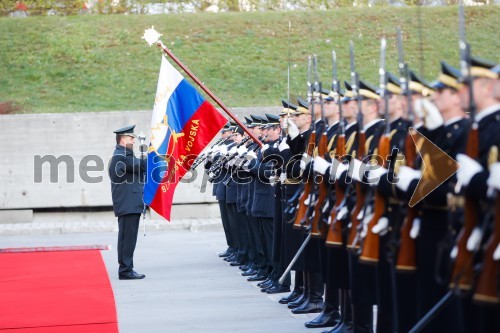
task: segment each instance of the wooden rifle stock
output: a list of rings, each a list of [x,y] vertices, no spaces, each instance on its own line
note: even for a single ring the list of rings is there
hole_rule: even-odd
[[[327,226],[324,222],[322,216],[322,209],[325,203],[326,199],[328,195],[328,180],[325,179],[325,177],[318,177],[320,182],[319,184],[318,197],[317,201],[314,207],[314,216],[311,222],[311,236],[319,238],[324,238],[326,234],[327,230]],[[324,157],[327,152],[327,135],[324,131],[320,138],[318,146],[318,156]]]
[[[308,208],[308,204],[306,204],[307,200],[308,200],[313,189],[313,182],[306,178],[304,185],[304,190],[299,198],[299,202],[298,207],[293,226],[293,228],[298,229],[302,228],[304,226],[308,226],[308,218],[307,214]],[[317,132],[313,131],[310,136],[306,151],[308,156],[313,156],[316,138],[316,133]]]
[[[483,262],[483,266],[479,276],[473,299],[478,302],[493,303],[500,304],[500,298],[498,292],[500,286],[499,283],[499,275],[500,271],[499,269],[500,263],[495,261],[493,258],[493,254],[500,242],[500,192],[496,190],[495,209],[495,224],[493,232],[488,241],[485,247]]]
[[[348,242],[347,247],[350,249],[359,249],[359,244],[357,234],[358,233],[359,225],[361,222],[358,217],[362,210],[366,199],[366,192],[364,188],[360,182],[356,182],[355,186],[356,192],[356,204],[354,209],[351,215],[351,226],[348,237]],[[366,136],[364,131],[360,131],[358,134],[358,159],[363,160],[365,153],[365,148]]]
[[[456,245],[457,255],[454,263],[450,285],[450,288],[458,287],[459,289],[470,290],[472,286],[473,278],[473,253],[467,249],[467,242],[475,226],[478,218],[478,204],[477,200],[469,195],[465,194],[464,219],[464,224],[458,236]],[[474,123],[469,133],[466,149],[466,154],[473,159],[477,159],[478,155],[478,133],[477,124]]]
[[[413,222],[417,215],[417,211],[416,207],[407,207],[407,212],[401,228],[400,241],[397,258],[396,269],[400,271],[413,271],[417,269],[416,263],[415,240],[410,237],[410,232],[413,226]],[[405,140],[405,145],[406,165],[411,168],[415,168],[416,151],[416,147],[413,140],[413,131],[411,128]]]
[[[342,246],[342,228],[341,221],[337,221],[336,216],[337,212],[337,208],[341,205],[344,199],[345,195],[345,191],[340,185],[340,180],[337,180],[335,184],[335,205],[332,210],[330,214],[330,226],[328,232],[326,241],[326,245],[338,247]],[[345,155],[345,135],[343,134],[337,138],[337,157],[340,162]],[[335,172],[335,169],[330,171]]]
[[[385,212],[386,206],[386,202],[384,198],[376,188],[374,198],[374,214],[368,225],[366,237],[365,237],[360,257],[360,261],[367,263],[377,263],[379,259],[379,245],[380,241],[379,234],[372,233],[372,228],[376,225]],[[386,159],[390,152],[390,137],[385,133],[380,139],[378,148],[379,155],[382,159],[382,166],[385,167],[386,163]]]

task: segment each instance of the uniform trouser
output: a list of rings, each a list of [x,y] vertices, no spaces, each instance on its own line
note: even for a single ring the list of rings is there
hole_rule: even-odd
[[[238,212],[236,205],[237,204],[233,204],[232,207],[234,213],[235,221],[235,227],[238,234],[239,241],[238,260],[241,263],[248,263],[249,260],[253,260],[255,256],[255,252],[251,249],[251,237],[249,229],[249,223],[248,216],[242,212]]]
[[[267,272],[272,268],[272,262],[271,258],[272,254],[273,230],[273,218],[262,217],[258,219],[260,228],[260,232],[261,236],[260,238],[263,242],[264,258],[264,267]]]
[[[395,276],[393,276],[393,262],[388,262],[387,257],[387,245],[390,241],[391,236],[391,232],[388,232],[385,236],[380,236],[379,251],[379,259],[377,267],[377,332],[383,333],[388,332],[395,332],[398,330],[392,326],[394,326],[395,310],[398,304],[394,304],[394,297],[397,297],[395,281]]]
[[[353,319],[355,327],[356,327],[355,332],[371,332],[373,306],[376,302],[375,298],[376,294],[375,267],[371,265],[359,263],[358,255],[349,250],[348,254],[349,260],[349,281],[351,289],[351,300],[353,312]]]
[[[236,209],[236,204],[234,203],[226,203],[226,209],[228,218],[228,222],[231,235],[231,236],[233,240],[234,248],[235,252],[239,254],[240,248],[241,246],[239,233],[238,228],[238,224],[237,217],[235,213]]]
[[[232,235],[231,227],[229,221],[228,213],[226,204],[224,200],[218,200],[223,228],[225,235],[227,244],[230,250],[234,250],[235,249],[234,238]]]
[[[282,232],[283,225],[282,218],[282,188],[280,185],[276,185],[275,192],[275,196],[274,215],[272,223],[273,228],[272,235],[273,235],[272,242],[272,248],[271,257],[273,269],[271,279],[276,282],[281,276],[284,271],[280,264],[281,256],[282,251],[281,250],[283,233]]]
[[[416,276],[415,272],[398,272],[396,276],[397,286],[398,307],[399,323],[399,332],[407,332],[415,325],[417,321],[416,308],[416,304],[417,292],[415,287],[416,285]]]
[[[263,245],[262,241],[260,237],[260,228],[259,223],[257,218],[249,215],[244,214],[247,216],[246,221],[248,236],[248,256],[251,260],[256,266],[256,268],[260,268],[264,263],[264,252]]]
[[[118,217],[118,223],[119,227],[117,249],[118,253],[119,273],[128,272],[133,270],[133,259],[134,251],[136,246],[138,231],[139,226],[140,214],[126,214]]]
[[[446,237],[448,231],[447,216],[447,211],[441,212],[433,209],[432,218],[424,213],[421,219],[420,235],[416,238],[417,285],[417,315],[420,320],[448,291],[448,281],[443,281],[439,282],[437,279],[437,264],[439,259],[437,255],[441,241]],[[447,306],[438,313],[423,332],[447,332],[450,324],[455,320],[464,318],[452,318],[451,315],[452,308]]]

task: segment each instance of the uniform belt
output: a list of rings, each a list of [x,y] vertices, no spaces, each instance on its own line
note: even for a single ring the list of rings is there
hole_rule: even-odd
[[[289,178],[286,179],[281,183],[285,185],[289,185],[300,184],[301,182],[301,180],[299,179],[287,179]]]
[[[448,193],[447,198],[447,202],[449,209],[454,210],[465,207],[464,206],[465,200],[464,196],[457,196],[450,193]]]
[[[449,209],[448,206],[441,206],[435,205],[423,204],[421,208],[421,209],[426,210],[440,210],[447,211]]]
[[[390,197],[387,201],[388,204],[391,205],[397,205],[401,203],[402,202],[398,199]]]

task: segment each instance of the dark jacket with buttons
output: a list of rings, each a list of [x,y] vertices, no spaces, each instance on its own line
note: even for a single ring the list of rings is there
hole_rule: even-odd
[[[251,215],[257,217],[274,218],[274,193],[275,191],[273,186],[269,182],[269,177],[272,175],[273,165],[272,161],[264,162],[262,159],[262,154],[260,150],[254,163],[252,163],[250,171],[254,178],[253,187],[253,199],[251,209]],[[275,142],[272,142],[268,145],[273,146]]]
[[[140,159],[134,156],[133,150],[127,148],[117,144],[109,165],[109,174],[111,182],[111,187],[114,215],[119,216],[130,214],[139,214],[143,212],[144,206],[143,201],[144,179],[144,174],[146,171],[146,160]]]

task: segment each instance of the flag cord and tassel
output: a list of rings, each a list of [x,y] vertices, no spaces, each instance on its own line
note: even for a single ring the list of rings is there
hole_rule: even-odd
[[[208,95],[210,96],[227,115],[237,123],[239,127],[243,129],[252,139],[256,143],[260,146],[262,146],[262,142],[247,129],[229,109],[196,77],[176,56],[159,40],[155,44],[162,49],[164,53],[168,55],[192,80]]]

